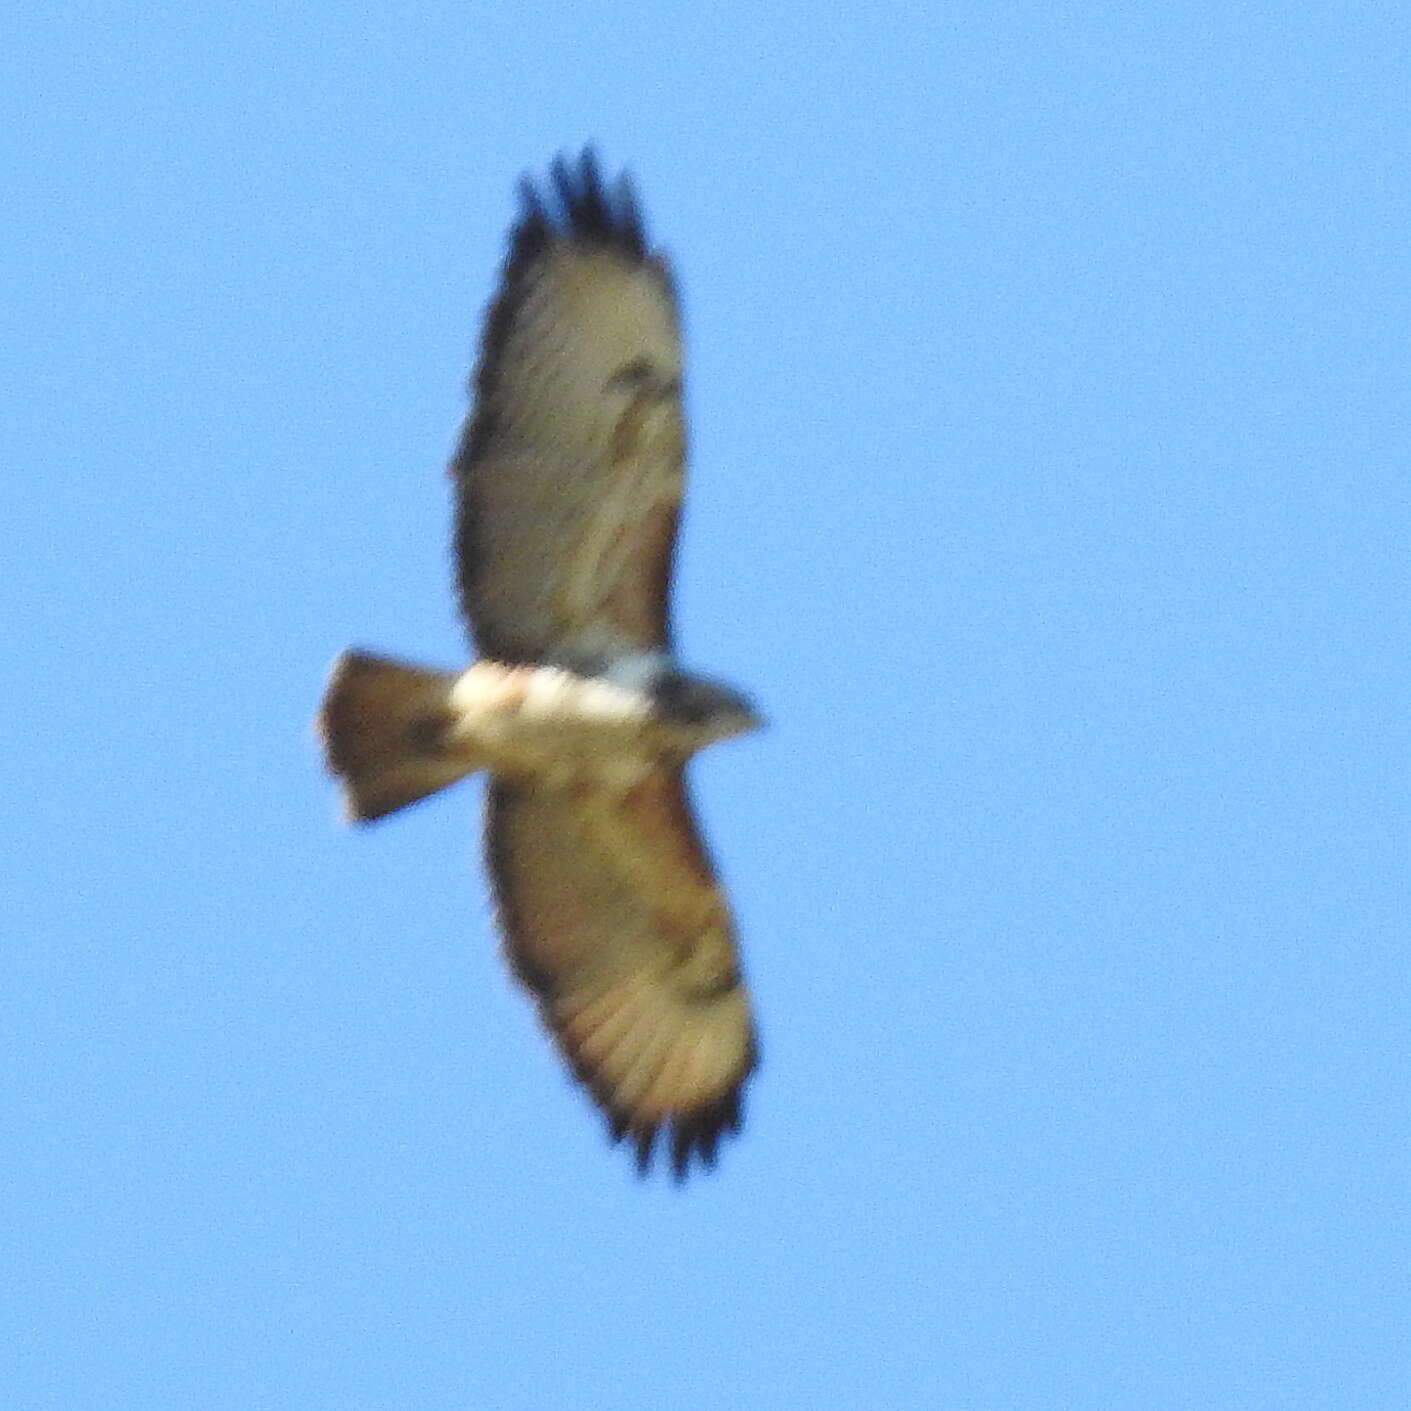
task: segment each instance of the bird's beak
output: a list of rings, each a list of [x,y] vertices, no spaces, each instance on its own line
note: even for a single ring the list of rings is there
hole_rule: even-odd
[[[759,711],[752,702],[744,698],[740,703],[738,713],[739,724],[736,733],[741,734],[746,734],[765,729],[769,724],[768,718]]]

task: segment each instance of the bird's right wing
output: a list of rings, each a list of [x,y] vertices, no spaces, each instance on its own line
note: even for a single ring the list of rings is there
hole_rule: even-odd
[[[683,477],[682,354],[672,280],[664,258],[648,251],[634,196],[626,180],[605,188],[590,151],[574,166],[556,160],[546,193],[526,182],[502,280],[487,317],[476,381],[476,404],[451,468],[457,497],[456,551],[462,605],[481,653],[510,663],[657,649],[669,646],[668,592]]]

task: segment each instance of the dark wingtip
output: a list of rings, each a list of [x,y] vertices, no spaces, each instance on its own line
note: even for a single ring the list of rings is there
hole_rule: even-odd
[[[634,1156],[636,1171],[639,1176],[644,1176],[650,1171],[652,1154],[659,1128],[653,1125],[637,1131],[634,1136],[635,1146]]]
[[[639,205],[629,176],[625,172],[609,187],[605,186],[595,149],[588,144],[574,160],[560,154],[550,164],[548,182],[540,186],[527,176],[520,182],[521,215],[511,235],[511,266],[538,253],[551,239],[562,238],[587,246],[608,249],[636,262],[647,258],[646,238]]]
[[[755,1066],[754,1062],[732,1090],[715,1103],[675,1117],[667,1122],[638,1126],[619,1111],[607,1116],[609,1140],[614,1145],[629,1141],[636,1173],[641,1179],[651,1175],[659,1155],[677,1186],[684,1184],[694,1169],[713,1170],[717,1164],[721,1140],[740,1131],[743,1117],[742,1093],[745,1081]],[[602,1100],[605,1096],[599,1090],[596,1095]]]
[[[546,179],[538,180],[527,174],[518,182],[519,214],[510,231],[507,254],[498,291],[488,310],[477,368],[472,380],[476,395],[476,409],[465,431],[453,465],[471,463],[481,454],[494,426],[492,409],[499,357],[538,264],[556,244],[611,253],[631,265],[651,264],[669,300],[674,298],[674,284],[664,258],[650,254],[640,208],[630,177],[624,171],[609,185],[604,183],[596,153],[590,144],[573,159],[560,154],[551,162]],[[473,522],[463,507],[457,531],[458,555],[471,553]]]
[[[648,1178],[656,1167],[655,1157],[660,1156],[669,1170],[674,1185],[683,1185],[696,1165],[707,1171],[716,1168],[721,1141],[739,1132],[743,1122],[743,1094],[746,1083],[758,1067],[758,1045],[752,1040],[747,1062],[733,1087],[717,1101],[661,1122],[637,1125],[627,1113],[613,1108],[611,1091],[596,1081],[584,1065],[570,1055],[569,1061],[576,1078],[593,1096],[605,1114],[609,1144],[616,1146],[626,1142],[631,1150],[634,1169],[639,1178]]]

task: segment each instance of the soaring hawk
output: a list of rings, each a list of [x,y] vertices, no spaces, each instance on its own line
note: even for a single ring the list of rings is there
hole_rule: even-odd
[[[642,1173],[660,1150],[679,1181],[696,1161],[712,1167],[721,1137],[739,1129],[743,1088],[756,1062],[756,1043],[728,905],[694,821],[682,771],[694,752],[761,724],[748,698],[730,686],[682,670],[673,651],[668,597],[684,470],[681,348],[674,283],[666,258],[649,247],[630,181],[605,185],[590,149],[575,162],[556,159],[545,187],[525,181],[500,285],[487,313],[470,414],[452,463],[459,596],[479,658],[456,674],[350,650],[336,661],[318,719],[329,769],[340,781],[350,819],[367,822],[406,806],[481,768],[489,772],[486,853],[508,960],[568,1064],[605,1113],[613,1140],[629,1140]]]

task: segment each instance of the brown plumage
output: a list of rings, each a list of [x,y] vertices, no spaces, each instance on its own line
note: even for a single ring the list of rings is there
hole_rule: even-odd
[[[759,723],[739,693],[680,671],[673,661],[668,592],[684,471],[680,333],[673,281],[665,258],[649,249],[635,198],[625,178],[608,189],[588,151],[574,164],[556,160],[546,191],[525,182],[501,283],[488,314],[474,387],[476,401],[451,467],[456,493],[455,547],[460,601],[481,660],[459,676],[352,652],[337,663],[320,716],[329,767],[340,779],[353,818],[376,818],[480,768],[488,769],[487,856],[508,958],[569,1065],[604,1110],[613,1138],[630,1140],[642,1171],[659,1151],[679,1180],[696,1160],[712,1166],[722,1136],[739,1128],[742,1090],[757,1056],[728,905],[695,825],[682,771],[695,751]]]
[[[663,256],[648,253],[635,201],[626,182],[606,192],[590,152],[575,171],[559,159],[552,168],[553,197],[543,197],[526,182],[499,291],[490,309],[475,382],[475,407],[451,467],[456,489],[456,553],[462,606],[481,653],[499,660],[542,661],[556,655],[668,648],[670,641],[667,594],[684,472],[684,429],[681,402],[682,353],[673,283]]]

